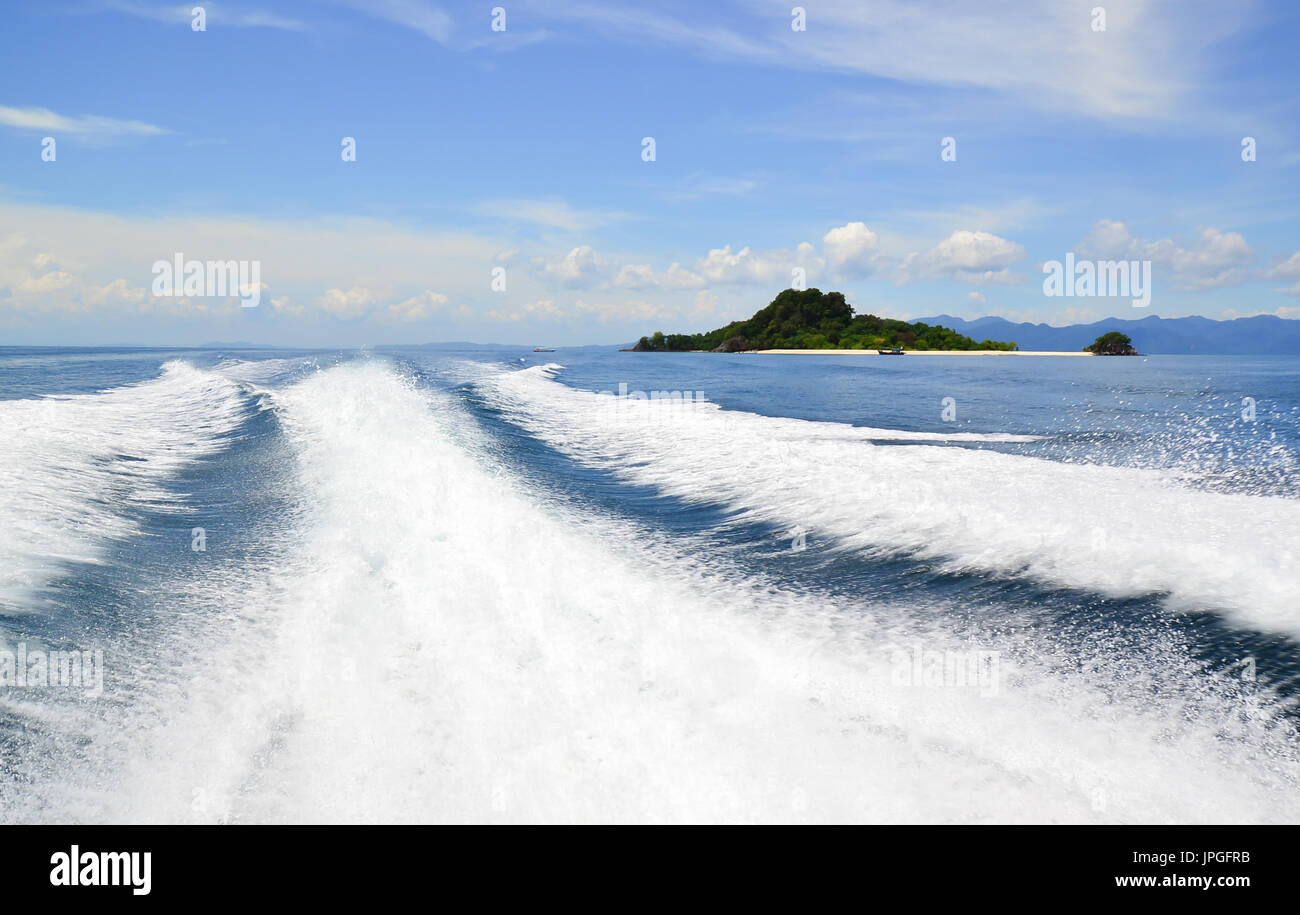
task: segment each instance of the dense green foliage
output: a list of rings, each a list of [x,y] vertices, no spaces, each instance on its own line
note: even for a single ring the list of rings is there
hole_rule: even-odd
[[[1125,355],[1136,354],[1136,350],[1131,346],[1131,338],[1127,335],[1117,331],[1111,331],[1098,337],[1094,343],[1084,348],[1085,351],[1100,355]]]
[[[883,318],[868,314],[856,315],[841,292],[821,292],[813,288],[805,290],[785,289],[769,304],[748,320],[735,322],[708,332],[696,334],[664,334],[658,331],[649,337],[642,337],[636,348],[643,351],[688,351],[713,350],[725,341],[731,341],[730,349],[868,349],[898,347],[914,350],[1016,350],[1016,344],[986,340],[977,342],[948,328]]]

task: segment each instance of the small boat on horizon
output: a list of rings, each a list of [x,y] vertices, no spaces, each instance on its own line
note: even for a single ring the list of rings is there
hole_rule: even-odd
[[[552,352],[556,351],[552,348],[542,347],[536,347],[533,349],[533,353]]]
[[[900,346],[888,349],[878,349],[877,351],[879,355],[903,355],[904,351]]]

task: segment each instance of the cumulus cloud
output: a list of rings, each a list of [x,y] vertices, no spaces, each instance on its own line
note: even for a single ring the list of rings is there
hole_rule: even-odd
[[[710,250],[707,255],[696,262],[695,271],[709,282],[717,284],[754,284],[781,288],[788,287],[792,280],[792,269],[802,267],[811,277],[820,270],[825,262],[815,256],[813,246],[807,242],[802,242],[793,250],[754,250],[747,246],[733,253],[730,245]]]
[[[823,237],[823,250],[828,268],[841,275],[851,277],[864,277],[870,275],[880,266],[883,256],[879,249],[879,236],[860,221],[831,229]]]
[[[665,271],[646,263],[622,263],[616,258],[603,255],[589,245],[582,245],[555,259],[534,258],[535,275],[550,285],[571,289],[660,291],[669,292],[702,288],[710,284],[745,284],[784,288],[793,282],[792,268],[802,267],[807,277],[815,277],[825,265],[810,243],[802,242],[793,249],[759,250],[746,246],[734,252],[730,245],[711,250],[689,268],[674,260]],[[851,239],[844,244],[859,244],[861,240]]]
[[[612,284],[613,287],[638,290],[643,289],[674,290],[696,288],[704,285],[705,281],[700,275],[682,267],[680,263],[674,261],[666,271],[656,271],[648,264],[627,264],[622,266]]]
[[[247,260],[261,263],[260,275],[275,292],[260,299],[270,307],[241,313],[280,317],[352,318],[370,316],[383,320],[416,320],[439,304],[436,294],[473,305],[474,295],[488,296],[489,269],[506,248],[499,239],[432,231],[417,231],[380,220],[361,217],[322,217],[303,222],[206,216],[185,217],[117,215],[81,209],[0,201],[0,288],[9,291],[0,301],[7,320],[60,319],[93,311],[97,319],[116,320],[144,314],[198,317],[225,312],[231,303],[215,299],[152,296],[152,263],[182,254],[188,259]],[[464,313],[444,305],[434,317],[456,320]],[[439,276],[439,288],[428,290],[429,276]]]
[[[1016,284],[1025,282],[1026,278],[1005,268],[1024,259],[1026,250],[1019,244],[985,231],[958,230],[926,253],[914,252],[906,256],[895,272],[896,282],[901,285],[920,280],[933,279],[948,279],[977,285],[996,284]]]
[[[111,282],[100,286],[89,285],[82,293],[82,300],[87,306],[96,307],[120,305],[140,306],[152,298],[150,291],[141,286],[133,286],[124,278],[117,278]]]
[[[1004,268],[996,270],[973,271],[959,270],[952,275],[956,281],[980,286],[989,285],[1018,285],[1027,281],[1025,275]]]
[[[612,322],[633,320],[642,321],[678,319],[679,315],[677,310],[658,303],[647,301],[605,302],[589,302],[579,299],[575,304],[575,313],[580,316],[591,316],[603,324]]]
[[[694,308],[691,313],[692,318],[701,318],[715,315],[719,312],[720,301],[719,296],[706,289],[702,289],[696,295]]]
[[[584,245],[574,248],[561,258],[549,261],[540,258],[536,263],[539,274],[543,279],[568,288],[589,288],[607,280],[614,268],[612,262],[601,255],[590,245]]]
[[[1300,252],[1297,252],[1284,261],[1276,264],[1264,272],[1264,277],[1271,279],[1300,279]]]
[[[376,297],[370,290],[362,287],[355,286],[346,291],[336,288],[328,289],[324,295],[316,301],[316,305],[323,311],[336,317],[347,319],[363,316],[376,302]]]
[[[526,302],[520,307],[516,309],[497,309],[489,310],[485,316],[489,321],[500,323],[508,322],[513,323],[528,321],[560,321],[568,317],[553,299],[545,298]]]
[[[1270,279],[1297,280],[1290,288],[1280,288],[1273,290],[1279,294],[1300,296],[1300,251],[1283,261],[1276,264],[1263,273],[1264,277]]]
[[[425,290],[419,294],[388,306],[385,310],[385,316],[387,320],[404,322],[424,320],[431,318],[451,301],[447,295],[429,290]]]
[[[227,299],[154,295],[151,289],[120,276],[100,283],[73,268],[64,268],[56,258],[45,252],[31,252],[32,242],[23,232],[0,237],[0,310],[9,321],[37,316],[75,317],[93,314],[174,315],[204,316],[231,312],[231,301]]]
[[[1177,291],[1198,291],[1240,284],[1252,278],[1249,266],[1255,261],[1255,253],[1239,233],[1212,228],[1201,228],[1189,243],[1176,238],[1150,240],[1134,237],[1123,221],[1099,220],[1078,247],[1081,256],[1103,260],[1147,260],[1170,271]]]

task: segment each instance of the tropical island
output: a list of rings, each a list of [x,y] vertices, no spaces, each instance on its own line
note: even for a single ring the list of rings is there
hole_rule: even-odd
[[[856,315],[841,292],[825,292],[812,288],[804,290],[785,289],[774,300],[747,320],[737,321],[711,331],[692,334],[665,334],[660,331],[641,338],[632,351],[645,352],[741,352],[755,350],[875,350],[899,348],[911,351],[1015,351],[1019,348],[1015,342],[977,341],[942,326],[884,318],[869,314]]]
[[[1131,337],[1116,330],[1100,335],[1091,345],[1084,347],[1084,351],[1097,355],[1105,355],[1134,356],[1140,354],[1132,345]]]

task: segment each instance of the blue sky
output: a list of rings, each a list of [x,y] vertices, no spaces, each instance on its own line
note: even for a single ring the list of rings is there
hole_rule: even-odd
[[[1300,314],[1300,69],[1295,52],[1300,10],[1294,3],[897,1],[805,3],[806,31],[792,30],[792,2],[439,4],[415,0],[163,4],[130,0],[6,4],[0,46],[0,343],[247,341],[312,345],[465,340],[560,344],[626,342],[654,330],[704,330],[752,314],[803,269],[811,286],[843,290],[858,310],[900,317],[989,314],[1061,324],[1110,316]],[[1155,291],[1145,312],[1126,299],[1045,297],[1041,264],[1066,255],[1152,260]],[[227,298],[155,296],[151,265],[181,252],[186,258],[258,261],[262,291],[256,309]],[[356,162],[341,160],[342,137],[356,138]],[[505,31],[491,30],[493,5],[505,8]],[[1255,138],[1256,161],[1241,160],[1243,137]],[[956,161],[941,160],[943,137],[956,140]],[[206,31],[192,30],[193,6],[204,7]],[[655,138],[655,161],[642,161],[642,138]],[[55,139],[55,161],[42,160],[45,137]],[[505,291],[492,290],[493,268],[504,270]],[[1094,30],[1096,6],[1106,9],[1105,31]]]

